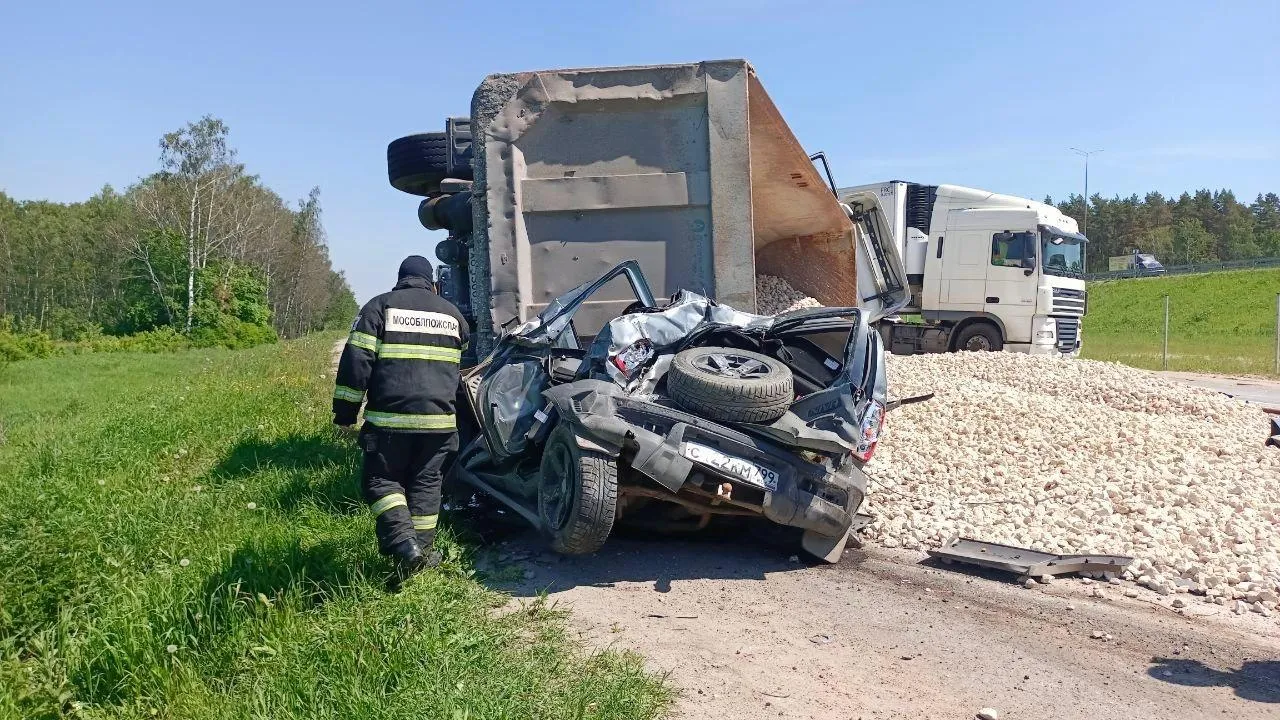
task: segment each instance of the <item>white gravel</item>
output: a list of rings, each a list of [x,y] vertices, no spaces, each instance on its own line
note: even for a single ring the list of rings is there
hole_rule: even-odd
[[[787,281],[777,277],[766,275],[758,275],[756,279],[757,301],[758,313],[766,315],[774,315],[805,308],[822,307],[820,302],[794,289]]]
[[[1008,353],[955,353],[904,357],[890,356],[887,363],[891,398],[937,392],[933,400],[896,409],[887,417],[885,434],[867,470],[872,480],[865,510],[880,518],[865,531],[869,539],[912,549],[935,546],[956,535],[1053,551],[1129,554],[1137,558],[1129,568],[1149,586],[1175,593],[1174,577],[1190,578],[1203,591],[1220,587],[1233,599],[1280,588],[1280,450],[1263,447],[1268,421],[1260,410],[1213,392],[1171,383],[1145,371],[1115,364]]]
[[[1196,591],[1274,609],[1280,586],[1280,450],[1263,447],[1269,419],[1261,410],[1215,392],[1169,382],[1148,372],[1117,364],[1010,353],[954,353],[887,358],[890,394],[894,399],[936,392],[934,400],[893,410],[874,460],[866,467],[873,481],[863,510],[879,517],[863,533],[887,547],[923,550],[959,536],[1053,551],[1134,555],[1130,579],[1164,596],[1179,592],[1175,577],[1193,581]],[[759,311],[775,313],[821,305],[776,276],[757,277]]]

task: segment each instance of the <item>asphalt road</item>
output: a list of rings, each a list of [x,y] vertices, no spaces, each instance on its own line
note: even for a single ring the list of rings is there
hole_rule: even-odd
[[[1197,373],[1167,371],[1157,373],[1161,376],[1175,381],[1224,393],[1273,411],[1280,411],[1280,381],[1257,378],[1225,376]]]

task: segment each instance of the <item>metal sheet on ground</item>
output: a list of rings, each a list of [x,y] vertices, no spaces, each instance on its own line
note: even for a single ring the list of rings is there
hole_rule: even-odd
[[[958,562],[1007,571],[1022,576],[1062,575],[1075,572],[1084,573],[1120,573],[1134,558],[1123,556],[1074,554],[1052,554],[1024,548],[957,537],[940,548],[928,551],[928,555],[945,561]]]

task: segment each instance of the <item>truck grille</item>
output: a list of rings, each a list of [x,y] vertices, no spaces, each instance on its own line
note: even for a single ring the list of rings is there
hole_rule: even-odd
[[[1057,346],[1058,351],[1062,353],[1071,353],[1076,349],[1079,333],[1080,321],[1076,318],[1060,318],[1054,318],[1056,324]]]
[[[1087,307],[1087,295],[1085,291],[1063,288],[1053,288],[1053,294],[1051,312],[1058,314],[1064,314],[1080,316],[1084,315]]]

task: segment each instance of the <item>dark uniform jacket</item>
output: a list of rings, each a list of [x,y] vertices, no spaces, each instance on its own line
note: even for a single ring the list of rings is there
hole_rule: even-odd
[[[407,276],[390,292],[375,297],[364,306],[355,322],[340,360],[333,403],[336,425],[354,425],[362,398],[367,394],[365,422],[381,430],[408,432],[452,432],[456,430],[455,411],[461,350],[467,346],[469,328],[457,308],[433,292],[427,279]]]

